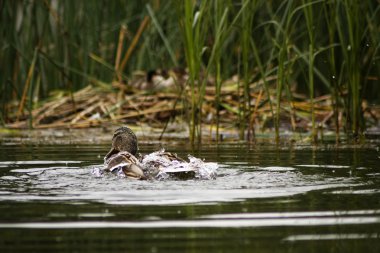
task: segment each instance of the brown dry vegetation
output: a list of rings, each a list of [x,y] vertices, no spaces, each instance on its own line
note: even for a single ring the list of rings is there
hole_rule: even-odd
[[[25,111],[17,106],[8,108],[14,112],[7,127],[12,128],[26,128],[31,127],[36,129],[53,128],[83,128],[99,126],[110,124],[129,124],[146,123],[152,126],[164,129],[169,121],[186,122],[189,115],[189,106],[191,97],[190,90],[185,84],[188,80],[187,73],[183,71],[179,73],[174,71],[169,71],[170,74],[156,74],[147,80],[145,76],[140,75],[132,80],[128,84],[115,82],[110,90],[110,85],[92,84],[72,94],[67,94],[57,98],[52,98],[29,113],[18,115],[15,111]],[[269,103],[270,99],[273,105],[275,101],[275,90],[271,90],[269,98],[264,90],[263,83],[259,81],[250,84],[251,109],[252,115],[249,115],[249,127],[246,133],[248,138],[252,138],[257,131],[273,128],[273,115]],[[284,93],[281,103],[281,125],[282,129],[305,132],[310,130],[311,124],[311,104],[306,97],[293,92],[294,100],[289,103]],[[243,93],[239,88],[239,80],[236,76],[223,83],[220,94],[219,108],[220,118],[219,124],[223,128],[236,128],[239,121],[239,107],[244,102]],[[314,99],[313,103],[318,127],[322,129],[336,129],[333,118],[331,96],[325,95]],[[202,124],[206,125],[212,129],[215,124],[216,109],[214,79],[209,78],[205,93],[202,111]],[[380,114],[380,108],[363,105],[367,121],[377,124]],[[344,120],[342,108],[339,112],[339,121]],[[276,82],[276,76],[268,77],[268,82]],[[341,126],[345,124],[338,122]]]

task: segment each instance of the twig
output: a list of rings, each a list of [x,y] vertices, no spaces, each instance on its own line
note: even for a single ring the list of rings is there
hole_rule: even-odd
[[[133,51],[136,46],[139,39],[141,35],[148,23],[149,19],[149,17],[147,16],[145,16],[142,22],[139,27],[137,32],[132,41],[130,46],[127,51],[123,59],[119,69],[120,69],[120,72],[124,71],[126,64],[130,57]]]
[[[31,79],[32,79],[36,61],[37,57],[37,46],[34,51],[33,59],[28,72],[27,78],[25,82],[23,93],[20,103],[19,108],[17,114],[17,121],[19,121],[19,118],[23,112],[24,107],[26,100],[27,93],[30,85]]]

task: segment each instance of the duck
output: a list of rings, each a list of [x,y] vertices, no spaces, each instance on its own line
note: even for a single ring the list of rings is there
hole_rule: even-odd
[[[104,158],[104,172],[110,172],[130,178],[143,180],[147,179],[140,162],[136,156],[138,156],[138,147],[137,138],[133,131],[129,128],[124,126],[117,129],[114,133],[112,140],[112,145],[110,150]]]
[[[169,178],[180,179],[191,179],[195,178],[212,179],[216,176],[215,170],[217,169],[217,163],[205,163],[201,160],[197,158],[189,156],[190,163],[186,161],[174,153],[168,152],[163,149],[151,153],[146,155],[141,155],[139,152],[137,137],[131,129],[125,126],[123,126],[115,130],[112,140],[112,145],[110,150],[104,158],[104,171],[109,172],[129,178],[144,180],[151,179],[165,179]]]

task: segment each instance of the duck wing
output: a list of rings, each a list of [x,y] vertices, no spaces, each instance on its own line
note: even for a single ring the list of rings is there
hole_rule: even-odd
[[[146,179],[146,177],[143,171],[137,158],[128,152],[124,151],[122,151],[112,156],[105,161],[105,171],[116,172],[120,170],[124,173],[124,175],[130,178],[142,179]]]

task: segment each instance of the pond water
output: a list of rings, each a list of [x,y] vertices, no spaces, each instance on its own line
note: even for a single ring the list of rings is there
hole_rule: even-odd
[[[0,145],[0,252],[40,252],[44,251],[111,252],[119,251],[140,252],[240,252],[380,252],[380,155],[379,146],[363,148],[324,146],[315,147],[305,146],[284,146],[233,144],[216,146],[209,144],[192,151],[186,143],[164,144],[168,151],[176,152],[181,158],[190,154],[219,164],[218,177],[214,180],[191,180],[139,181],[108,175],[99,178],[90,172],[101,165],[110,145]],[[139,149],[144,153],[159,149],[158,144],[142,144]]]

